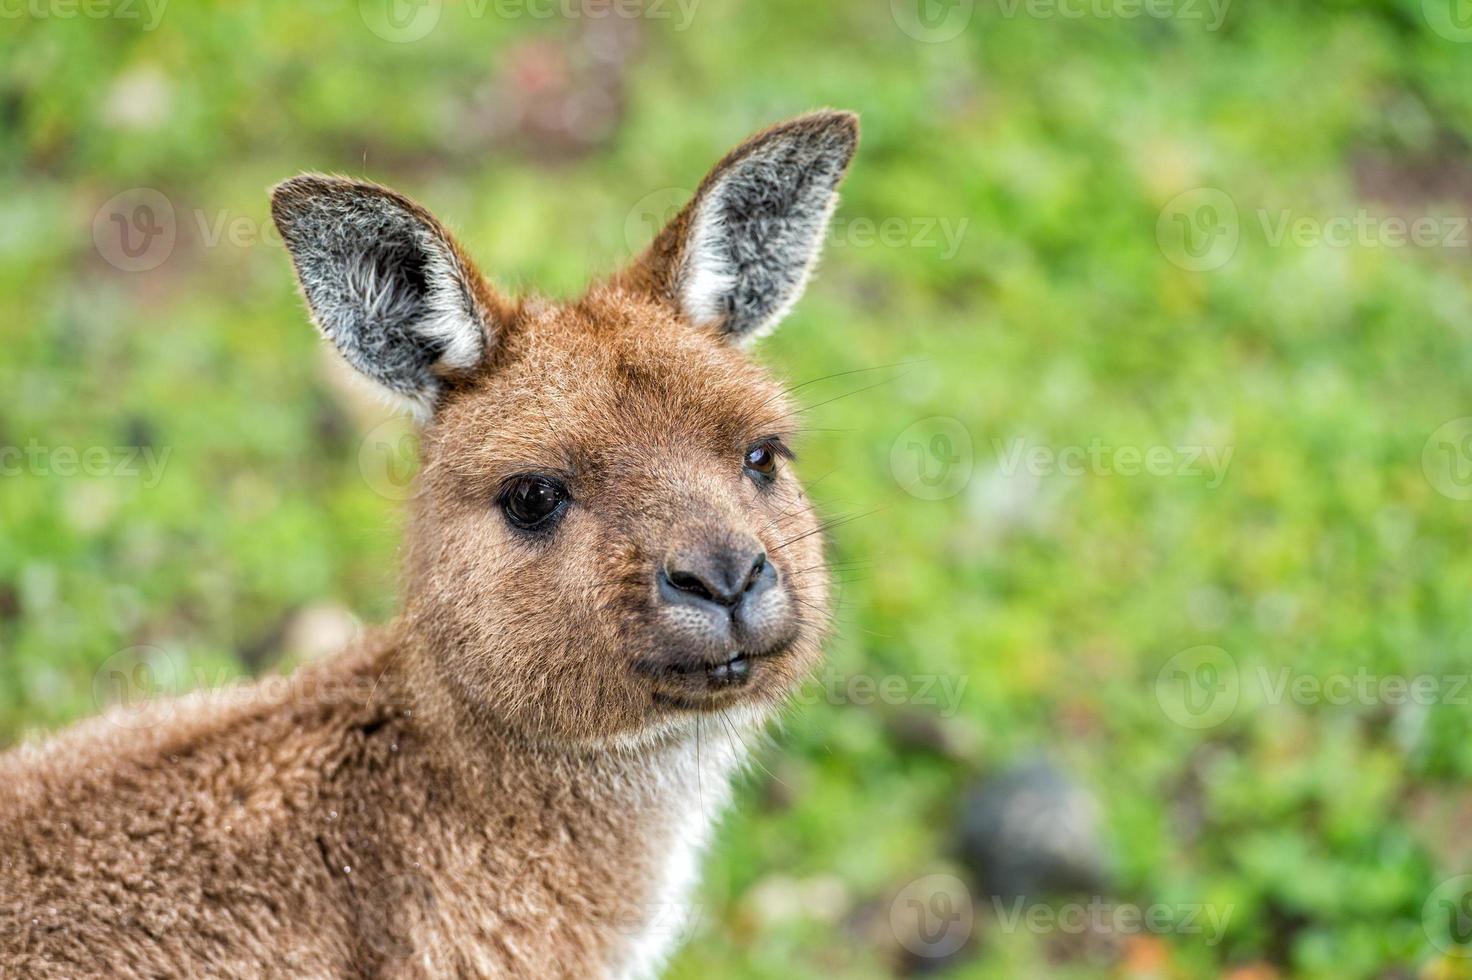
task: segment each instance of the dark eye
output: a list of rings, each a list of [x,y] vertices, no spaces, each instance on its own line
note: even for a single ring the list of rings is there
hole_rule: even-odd
[[[764,481],[770,481],[776,474],[778,456],[782,454],[781,449],[775,444],[771,442],[764,442],[758,444],[747,451],[744,460],[744,469],[755,478]]]
[[[542,528],[561,510],[568,498],[567,489],[562,483],[552,478],[540,476],[520,476],[508,481],[499,498],[500,505],[508,520],[516,527],[528,530]]]

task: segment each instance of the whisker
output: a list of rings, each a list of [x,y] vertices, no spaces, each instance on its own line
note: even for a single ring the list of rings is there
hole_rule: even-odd
[[[696,738],[697,760],[696,774],[697,778],[697,795],[698,807],[701,814],[706,813],[703,797],[703,781],[702,777],[703,765],[701,758],[701,718],[698,714],[695,719],[696,725]]]
[[[886,379],[822,401],[797,409],[793,414],[801,414],[853,395],[868,391],[907,377],[909,372],[892,378]]]
[[[785,788],[792,789],[760,760],[758,751],[749,746],[735,729],[724,711],[717,712],[717,717],[721,719],[730,733],[742,747],[751,761],[770,777],[774,781]]]
[[[785,541],[773,550],[780,550],[809,536],[851,523],[865,517],[881,512],[885,508],[877,508],[870,511],[858,514],[842,516],[822,523],[817,527]]]
[[[926,362],[926,357],[914,360],[863,368],[852,369],[833,373],[804,381],[785,388],[778,395],[768,399],[758,406],[767,404],[777,397],[785,396],[814,384],[858,374],[901,367],[907,367],[911,365]]]

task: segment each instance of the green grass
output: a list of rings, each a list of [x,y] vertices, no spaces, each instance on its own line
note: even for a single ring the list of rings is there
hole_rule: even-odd
[[[1440,881],[1472,870],[1472,693],[1443,684],[1428,705],[1273,696],[1279,677],[1466,678],[1472,658],[1472,507],[1422,454],[1443,422],[1472,415],[1472,247],[1455,231],[1472,201],[1472,48],[1434,31],[1435,2],[1232,4],[1219,31],[1194,18],[1026,16],[1036,6],[981,2],[956,38],[920,44],[899,29],[887,3],[743,2],[630,22],[496,17],[483,5],[448,3],[435,30],[413,43],[386,43],[351,3],[169,4],[159,21],[23,15],[6,21],[0,52],[0,447],[151,447],[168,453],[161,479],[26,472],[0,477],[0,743],[95,711],[93,674],[117,650],[144,643],[182,652],[198,677],[229,677],[279,640],[294,611],[328,601],[371,623],[393,615],[399,508],[362,478],[358,446],[378,418],[342,392],[295,297],[284,252],[266,228],[265,186],[304,168],[363,173],[415,194],[447,219],[498,282],[566,296],[638,247],[639,207],[663,209],[746,131],[818,104],[860,110],[866,131],[826,260],[806,299],[759,356],[792,381],[875,368],[803,389],[817,406],[800,453],[828,514],[869,513],[833,531],[832,555],[847,566],[832,675],[965,681],[943,728],[957,748],[931,751],[898,734],[939,707],[810,697],[745,786],[708,865],[698,926],[672,976],[869,977],[894,968],[889,901],[916,876],[954,869],[948,836],[959,790],[973,774],[1045,752],[1098,795],[1119,900],[1231,910],[1220,944],[1182,931],[1088,946],[1001,927],[981,898],[970,953],[950,964],[953,976],[1464,976],[1424,929],[1423,908]],[[131,187],[156,188],[173,206],[179,242],[157,269],[120,272],[93,245],[93,217],[109,197]],[[1230,259],[1204,272],[1180,267],[1170,201],[1200,186],[1220,189],[1238,213],[1239,244]],[[1156,685],[1167,660],[1195,646],[1219,647],[1240,690],[1235,712],[1204,728]],[[1345,245],[1274,236],[1284,211],[1317,229],[1330,219],[1438,216],[1438,245],[1397,247],[1384,227]],[[970,442],[955,495],[932,501],[905,492],[912,440],[928,446],[942,416]],[[561,99],[598,127],[587,144],[508,123],[505,109]],[[1112,450],[1080,475],[1009,466],[1017,446]],[[1168,464],[1134,476],[1113,450],[1169,447]],[[1183,473],[1180,448],[1232,453],[1223,473]]]

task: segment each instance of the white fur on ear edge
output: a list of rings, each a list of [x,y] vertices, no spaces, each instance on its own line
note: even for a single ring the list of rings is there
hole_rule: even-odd
[[[727,320],[733,313],[731,300],[738,287],[738,273],[728,245],[730,231],[723,220],[722,180],[710,189],[694,214],[680,291],[682,306],[691,321],[702,326]],[[788,251],[790,279],[779,292],[775,304],[756,323],[741,330],[728,329],[737,345],[745,347],[772,333],[801,298],[821,255],[821,246],[838,202],[838,194],[834,192],[827,195],[819,213],[810,217],[810,225]]]
[[[852,113],[825,111],[800,117],[757,134],[725,158],[705,180],[690,210],[677,270],[673,274],[673,293],[685,317],[697,325],[713,326],[743,345],[772,331],[800,298],[815,266],[838,198],[837,191],[858,144],[858,121]]]
[[[369,183],[319,175],[303,175],[282,183],[272,193],[272,213],[289,250],[315,325],[357,371],[421,419],[431,414],[447,373],[474,367],[483,357],[491,335],[488,316],[476,294],[478,274],[466,265],[444,229],[419,205],[383,187]]]

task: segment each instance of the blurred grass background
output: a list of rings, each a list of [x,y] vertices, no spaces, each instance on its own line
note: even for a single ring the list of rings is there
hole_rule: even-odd
[[[224,679],[308,657],[394,612],[400,430],[346,388],[307,322],[267,215],[265,187],[301,169],[365,174],[420,198],[450,223],[497,282],[567,296],[632,253],[724,150],[755,128],[818,105],[859,110],[865,134],[820,275],[761,357],[790,381],[879,368],[813,385],[801,467],[829,514],[868,514],[832,532],[844,603],[825,681],[811,689],[743,788],[707,865],[698,921],[670,976],[793,977],[1454,977],[1468,962],[1436,918],[1439,883],[1472,869],[1470,693],[1444,685],[1430,703],[1272,696],[1259,677],[1463,677],[1469,672],[1472,504],[1461,498],[1463,456],[1437,470],[1443,424],[1472,414],[1472,314],[1465,215],[1472,202],[1472,44],[1457,1],[1162,3],[1163,17],[1120,2],[667,0],[632,18],[575,3],[211,3],[36,0],[6,7],[0,30],[0,445],[38,451],[0,479],[0,745],[96,711],[95,673],[117,650],[147,644],[187,655],[193,677]],[[952,872],[978,887],[956,848],[962,788],[1020,760],[1043,757],[1097,802],[1111,901],[1230,911],[1225,934],[1008,928],[980,889],[964,947],[944,957],[907,951],[895,899],[919,876]],[[1240,686],[1227,714],[1200,725],[1164,692],[1173,656],[1205,645]],[[1015,463],[1019,447],[1170,447],[1170,467],[1128,476],[1122,456],[1076,473]],[[1179,210],[1202,187],[1224,193],[1239,241],[1199,262],[1171,237],[1180,219],[1204,234],[1224,211]],[[1369,217],[1372,233],[1338,244],[1272,234],[1283,213],[1310,223]],[[139,258],[120,251],[142,187],[164,202],[132,230],[169,229]],[[1391,217],[1436,219],[1431,245],[1396,245],[1382,223]],[[106,449],[109,473],[68,476],[57,447]],[[1188,471],[1182,448],[1232,454],[1224,472]],[[128,475],[118,446],[151,450],[162,473]],[[891,677],[902,696],[868,697],[850,681]]]

